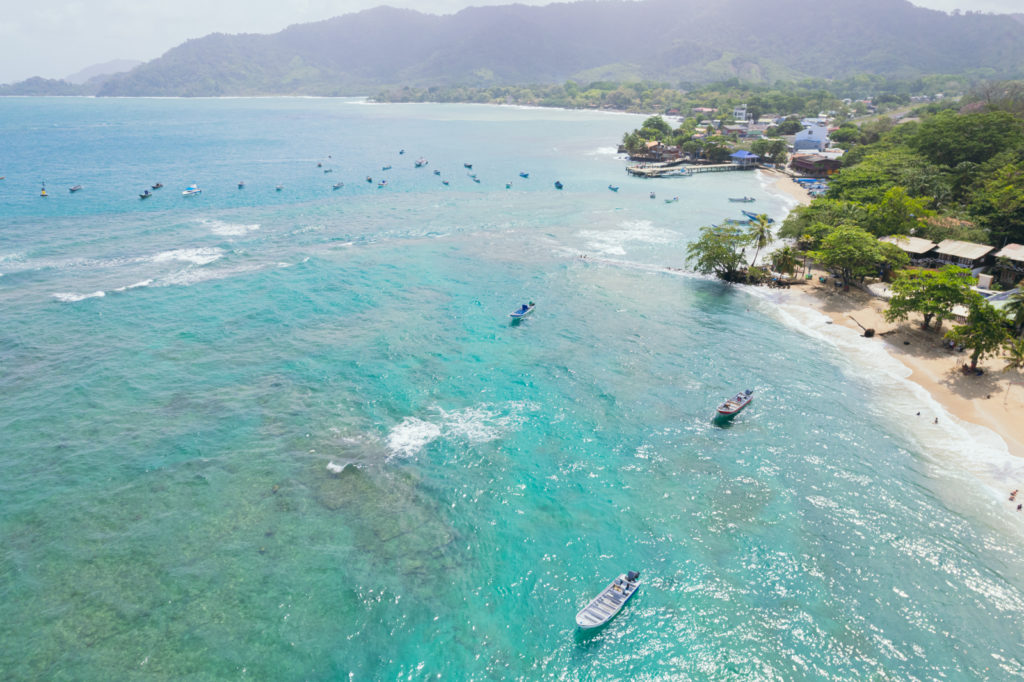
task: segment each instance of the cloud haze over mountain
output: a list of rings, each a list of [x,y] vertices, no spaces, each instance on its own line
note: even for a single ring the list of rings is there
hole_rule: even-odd
[[[273,33],[293,24],[313,22],[386,4],[433,14],[450,14],[466,7],[511,4],[511,0],[298,0],[294,3],[275,0],[176,0],[172,3],[134,2],[127,0],[53,0],[40,4],[5,0],[0,23],[0,84],[32,77],[61,78],[97,63],[118,59],[151,60],[186,40],[214,33]],[[915,5],[948,11],[958,8],[966,10],[1007,13],[1024,11],[1021,0],[913,0]],[[517,4],[536,5],[549,4],[549,0],[515,0]]]

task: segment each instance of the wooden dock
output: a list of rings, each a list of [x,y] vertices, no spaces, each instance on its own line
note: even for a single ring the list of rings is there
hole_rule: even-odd
[[[743,166],[730,163],[725,164],[689,165],[685,166],[657,164],[659,165],[630,166],[626,168],[627,173],[638,177],[649,178],[672,177],[683,177],[698,173],[739,171],[754,170],[756,166]]]

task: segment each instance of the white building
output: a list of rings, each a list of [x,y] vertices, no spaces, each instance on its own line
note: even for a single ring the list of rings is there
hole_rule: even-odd
[[[794,136],[793,151],[812,150],[823,151],[830,145],[830,141],[828,137],[828,124],[821,121],[813,121],[809,120],[805,122],[805,128]]]
[[[746,121],[747,117],[747,108],[746,103],[735,107],[733,111],[733,119],[736,121]]]

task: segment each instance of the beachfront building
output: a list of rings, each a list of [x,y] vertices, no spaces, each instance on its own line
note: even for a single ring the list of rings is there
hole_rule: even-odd
[[[745,121],[747,118],[747,108],[746,104],[745,104],[734,107],[733,114],[733,119],[736,121]]]
[[[991,261],[996,247],[957,240],[947,239],[939,243],[934,249],[934,258],[941,263],[955,265],[969,269],[973,271],[981,269]]]
[[[902,250],[909,256],[911,263],[918,264],[926,261],[931,258],[937,245],[933,242],[929,240],[921,238],[909,236],[887,236],[879,239],[879,241],[894,244]]]
[[[1012,243],[1006,245],[999,251],[995,255],[999,272],[999,281],[1004,284],[1014,284],[1024,278],[1024,245]]]
[[[823,121],[815,119],[808,119],[804,121],[804,129],[795,135],[793,145],[793,151],[796,152],[810,150],[823,151],[829,146],[830,142],[828,135],[828,124]]]
[[[760,157],[757,155],[745,150],[740,150],[730,155],[732,163],[743,168],[755,168]]]
[[[806,177],[821,178],[827,177],[837,172],[842,167],[842,162],[837,158],[831,158],[824,154],[796,154],[791,158],[790,166],[794,171]]]

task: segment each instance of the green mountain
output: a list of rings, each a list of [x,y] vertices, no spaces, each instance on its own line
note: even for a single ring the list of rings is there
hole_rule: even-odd
[[[675,82],[720,80],[735,77],[755,83],[806,77],[839,78],[864,72],[903,78],[938,73],[1002,77],[1019,76],[1024,68],[1024,24],[1015,16],[974,13],[950,15],[917,7],[904,0],[827,0],[813,4],[802,0],[642,0],[635,2],[593,0],[536,7],[517,5],[469,8],[447,17],[382,7],[315,23],[295,25],[273,35],[211,35],[184,43],[155,60],[107,80],[99,89],[100,96],[163,95],[196,96],[276,94],[344,95],[373,93],[383,87],[558,83],[566,80],[643,79]]]

